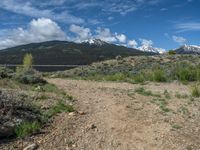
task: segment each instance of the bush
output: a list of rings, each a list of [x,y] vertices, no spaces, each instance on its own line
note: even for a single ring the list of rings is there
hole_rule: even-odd
[[[141,83],[145,82],[145,76],[141,73],[138,74],[134,76],[134,81],[137,83]]]
[[[176,64],[175,69],[174,67],[175,73],[175,75],[174,75],[177,80],[184,81],[195,81],[200,80],[200,72],[199,65],[191,65],[191,64],[187,62],[184,62]]]
[[[20,73],[16,73],[14,77],[18,82],[25,84],[45,84],[46,82],[38,72],[32,69],[27,70],[25,72],[25,70]]]
[[[168,53],[170,55],[175,55],[177,53],[173,50],[169,50]]]
[[[153,81],[162,82],[166,82],[167,80],[167,78],[164,71],[160,69],[157,69],[153,71]]]
[[[31,125],[26,123],[29,123],[34,120],[35,121],[40,122],[42,118],[40,110],[32,103],[33,99],[31,96],[25,94],[18,91],[14,92],[13,90],[7,91],[8,90],[4,90],[0,92],[0,138],[7,138],[11,136],[17,135],[18,137],[23,136],[26,134],[24,133],[29,133],[33,131],[33,130],[37,124],[35,123],[29,127]]]
[[[0,67],[0,79],[6,78],[10,78],[12,73],[13,73],[13,71],[5,67]]]
[[[200,89],[196,84],[193,88],[192,86],[192,96],[195,97],[200,97]]]

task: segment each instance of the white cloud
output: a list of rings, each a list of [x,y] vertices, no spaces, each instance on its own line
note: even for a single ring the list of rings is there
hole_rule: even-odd
[[[175,28],[176,27],[177,30],[178,28],[178,32],[194,31],[200,31],[200,22],[189,22],[185,23],[182,23],[176,24]]]
[[[163,11],[167,11],[169,9],[165,8],[162,8],[159,10]]]
[[[127,39],[127,37],[123,34],[119,34],[115,33],[115,35],[117,39],[120,43],[125,43]]]
[[[1,32],[7,34],[0,34],[0,49],[2,49],[19,45],[31,43],[36,42],[41,42],[55,40],[67,40],[77,42],[82,42],[86,40],[95,39],[100,39],[106,42],[110,43],[114,43],[119,45],[123,45],[129,47],[141,49],[142,50],[152,48],[160,51],[164,49],[162,49],[153,47],[153,40],[139,39],[140,43],[141,41],[141,45],[142,46],[138,47],[138,43],[134,40],[129,40],[125,34],[115,33],[117,32],[113,33],[109,28],[102,28],[98,27],[93,33],[90,28],[88,28],[74,24],[70,25],[69,29],[70,35],[75,35],[73,36],[67,36],[65,32],[62,30],[58,24],[50,19],[46,18],[40,18],[38,19],[34,19],[28,24],[26,28],[22,28],[20,27],[15,29],[3,31]]]
[[[174,41],[175,42],[180,44],[181,45],[187,42],[187,39],[183,38],[185,37],[177,36],[172,36],[172,38]]]
[[[19,45],[24,44],[32,43],[35,42],[39,42],[55,40],[66,40],[67,38],[67,36],[66,35],[58,25],[58,24],[54,22],[50,19],[44,18],[40,18],[36,20],[34,19],[30,22],[27,28],[28,29],[20,28],[19,28],[11,30],[10,31],[7,36],[8,37],[1,37],[0,40],[0,49],[2,49]]]
[[[38,7],[34,7],[34,5],[33,3],[19,0],[1,0],[0,4],[0,8],[5,10],[13,12],[19,14],[32,17],[42,17],[49,18],[53,20],[55,20],[67,23],[84,23],[84,20],[81,18],[74,16],[70,14],[66,11],[60,12],[61,13],[56,13],[53,11],[49,9],[39,9]]]
[[[114,17],[110,16],[106,19],[108,19],[110,21],[114,19]]]
[[[151,40],[144,39],[140,38],[139,40],[141,41],[141,45],[146,46],[152,46],[153,45],[153,41]]]
[[[121,43],[126,43],[127,41],[127,39],[126,35],[122,34],[119,34],[115,32],[116,33],[112,33],[110,29],[108,28],[102,28],[98,27],[95,31],[96,34],[93,36],[93,38],[100,39],[107,42],[111,43],[115,42],[116,43],[123,44]]]
[[[77,25],[72,24],[69,29],[71,32],[76,34],[77,36],[75,39],[76,42],[80,42],[90,39],[92,37],[91,30],[89,28],[85,28]]]
[[[108,2],[109,1],[105,1],[102,5],[103,8],[101,9],[105,12],[112,13],[118,13],[122,15],[125,15],[129,13],[137,10],[142,7],[147,6],[152,6],[157,4],[161,2],[163,0],[136,0],[132,1],[132,0],[121,1],[117,0],[118,1],[114,0],[111,0]]]
[[[100,39],[107,42],[116,42],[117,40],[115,35],[111,33],[110,29],[108,28],[101,28],[99,27],[95,30],[96,34],[94,37],[95,38]]]
[[[128,46],[132,47],[133,48],[137,48],[138,44],[135,40],[129,40],[128,42]]]
[[[35,35],[36,33],[36,35],[40,35],[39,39],[37,40],[40,40],[40,41],[47,38],[50,39],[48,38],[59,39],[63,39],[65,36],[65,34],[58,25],[58,24],[49,19],[45,18],[40,18],[36,20],[35,19],[31,21],[29,26],[30,26],[29,32]],[[41,36],[41,39],[40,38]]]

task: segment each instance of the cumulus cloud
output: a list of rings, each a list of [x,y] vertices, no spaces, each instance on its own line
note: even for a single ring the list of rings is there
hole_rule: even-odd
[[[21,27],[14,29],[10,30],[2,31],[3,34],[0,34],[0,49],[2,49],[19,45],[31,43],[36,42],[41,42],[55,40],[67,40],[77,42],[82,42],[86,40],[95,39],[100,39],[106,42],[110,43],[114,43],[120,45],[122,45],[133,48],[137,48],[141,50],[152,49],[160,51],[164,49],[162,49],[153,47],[153,40],[139,39],[140,43],[140,47],[138,47],[138,43],[134,40],[132,40],[128,39],[126,35],[124,34],[113,32],[108,28],[104,28],[98,27],[93,31],[89,28],[82,26],[74,24],[70,25],[69,30],[69,34],[66,34],[57,23],[50,19],[46,18],[40,18],[38,19],[34,19],[28,24],[26,28],[21,28]],[[70,36],[67,35],[72,35]]]
[[[133,48],[137,48],[138,44],[135,40],[129,40],[128,42],[128,46],[132,47]]]
[[[121,43],[125,43],[127,39],[127,37],[123,34],[119,34],[115,33],[116,39]]]
[[[126,35],[117,33],[116,32],[114,33],[113,34],[109,28],[102,28],[98,27],[95,31],[95,36],[94,34],[93,38],[100,39],[107,42],[111,43],[116,42],[122,45],[122,44],[127,42],[127,38]]]
[[[122,45],[123,44],[127,44],[127,39],[126,35],[122,34],[114,33],[108,28],[102,28],[98,27],[93,33],[90,28],[88,28],[81,26],[73,24],[69,26],[69,31],[72,36],[67,36],[65,32],[62,30],[58,24],[50,19],[46,18],[40,18],[38,19],[34,19],[28,24],[26,28],[21,28],[21,27],[7,31],[6,29],[7,34],[4,34],[4,36],[0,36],[0,49],[2,49],[19,45],[31,43],[36,42],[41,42],[55,40],[67,40],[77,42],[79,43],[90,39],[100,39],[106,42],[110,43],[114,43]],[[132,46],[133,46],[133,42],[128,43]]]
[[[89,28],[85,28],[74,24],[72,24],[69,29],[70,31],[76,35],[75,41],[77,42],[81,42],[89,39],[92,37],[91,30]]]
[[[24,44],[36,42],[40,42],[54,40],[66,40],[67,38],[67,36],[66,35],[58,25],[58,24],[51,20],[51,19],[44,18],[40,18],[36,20],[34,19],[31,21],[26,29],[22,28],[19,28],[11,30],[10,31],[7,36],[8,37],[1,37],[0,40],[0,49],[19,45]]]
[[[110,29],[108,28],[102,28],[98,27],[95,31],[96,33],[95,37],[94,35],[95,38],[100,39],[107,42],[116,42],[117,40],[115,35],[111,33]]]
[[[181,45],[187,42],[187,39],[183,38],[185,37],[177,36],[172,36],[172,38],[174,41],[175,42],[180,44]]]
[[[151,40],[144,39],[140,38],[139,40],[140,40],[142,46],[145,47],[143,46],[147,47],[151,47],[153,45],[153,41]]]

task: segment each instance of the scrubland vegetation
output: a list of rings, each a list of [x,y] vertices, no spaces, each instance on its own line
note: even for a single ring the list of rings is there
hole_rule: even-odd
[[[74,97],[69,96],[63,91],[58,88],[52,84],[47,83],[47,81],[43,78],[41,73],[37,71],[32,68],[33,59],[31,54],[26,54],[24,58],[22,66],[16,68],[16,71],[3,67],[0,68],[0,114],[1,118],[0,123],[0,138],[7,138],[14,137],[23,138],[30,135],[35,134],[41,131],[44,126],[49,123],[50,119],[59,113],[64,112],[70,112],[74,111],[73,106],[69,105],[72,101]]]
[[[95,63],[87,67],[83,67],[72,69],[68,71],[62,72],[58,72],[57,75],[59,77],[67,77],[83,79],[88,80],[93,80],[116,81],[120,81],[134,83],[143,83],[147,81],[160,82],[170,82],[176,80],[185,83],[189,82],[200,81],[200,56],[187,55],[183,56],[179,55],[165,55],[163,56],[152,56],[130,57],[121,59],[117,59],[103,62],[99,63]]]
[[[84,142],[86,133],[93,139],[94,133],[98,138],[107,137],[108,129],[111,136],[112,141],[117,133],[122,135],[132,133],[128,136],[133,139],[139,134],[146,142],[154,136],[156,144],[158,140],[169,141],[173,141],[178,138],[180,143],[174,142],[177,147],[185,148],[186,147],[199,148],[198,141],[190,141],[190,144],[182,141],[193,135],[199,135],[199,117],[198,112],[200,104],[199,98],[200,96],[200,56],[185,55],[183,56],[174,54],[159,56],[143,56],[122,58],[118,57],[114,60],[110,60],[97,63],[84,67],[80,67],[62,72],[47,73],[43,74],[32,68],[33,59],[31,55],[27,54],[24,59],[23,64],[14,71],[7,68],[0,68],[0,114],[1,118],[0,123],[0,139],[7,139],[13,137],[17,140],[24,140],[28,137],[38,138],[40,133],[49,126],[56,125],[56,130],[53,126],[49,133],[45,133],[48,138],[39,146],[42,148],[51,148],[60,146],[60,139],[62,139],[62,145],[73,148],[75,141],[81,137],[81,141],[83,145],[88,145]],[[70,91],[74,96],[79,98],[75,107],[84,110],[74,112],[73,103],[74,98],[61,89],[57,88],[57,86]],[[52,77],[60,77],[60,79],[48,79],[48,81],[55,84],[50,84],[43,78],[44,74],[46,78]],[[112,122],[112,129],[101,127]],[[125,133],[122,129],[125,125],[130,132]],[[149,138],[145,132],[151,133]],[[137,131],[137,135],[133,136],[135,130]],[[163,132],[166,137],[161,137]],[[68,120],[71,116],[73,120]],[[100,122],[95,118],[100,118]],[[93,80],[91,81],[83,81],[85,80]],[[137,129],[142,126],[144,128]],[[15,145],[19,145],[16,141]],[[41,141],[39,137],[38,141]]]

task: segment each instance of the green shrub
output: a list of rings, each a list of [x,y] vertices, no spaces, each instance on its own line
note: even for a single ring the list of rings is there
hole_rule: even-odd
[[[23,138],[29,135],[34,134],[40,131],[41,126],[39,125],[41,124],[36,121],[32,122],[24,122],[19,125],[15,128],[15,133],[17,137],[22,138]]]
[[[28,70],[24,71],[20,73],[16,73],[14,76],[14,80],[15,79],[19,82],[25,84],[45,84],[46,82],[38,72],[32,69],[30,69]]]
[[[168,53],[170,55],[175,55],[177,53],[173,50],[169,50]]]
[[[200,77],[199,73],[200,75],[200,70],[198,66],[200,65],[191,65],[190,63],[186,62],[182,62],[177,64],[176,65],[174,69],[175,71],[175,75],[174,75],[177,80],[182,81],[195,81],[199,80]]]
[[[145,78],[143,74],[142,73],[138,73],[140,74],[134,76],[134,81],[137,83],[141,83],[145,82]]]
[[[200,97],[200,88],[196,85],[192,87],[192,96],[195,97]]]
[[[167,78],[164,71],[160,69],[157,69],[153,71],[153,81],[160,82],[166,82],[167,80]]]
[[[0,79],[6,78],[10,78],[12,73],[14,72],[12,70],[5,67],[0,67]]]
[[[64,112],[73,112],[74,110],[73,106],[69,105],[66,105],[63,101],[59,101],[58,103],[47,112],[44,114],[46,118],[50,118],[59,113]]]

